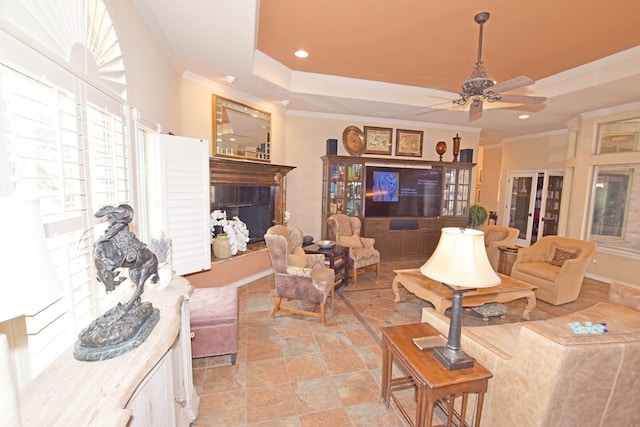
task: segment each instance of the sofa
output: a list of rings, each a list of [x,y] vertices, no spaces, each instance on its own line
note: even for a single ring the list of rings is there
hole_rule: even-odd
[[[500,255],[499,247],[504,246],[515,246],[518,237],[519,231],[517,228],[495,225],[484,225],[479,228],[484,234],[484,241],[487,254],[490,263],[495,272],[498,270]]]
[[[638,426],[640,398],[640,289],[614,284],[610,284],[609,301],[598,303],[589,308],[563,316],[546,320],[462,328],[461,349],[493,373],[483,404],[481,426],[491,427],[512,426],[526,427],[543,426]],[[423,308],[422,321],[430,324],[446,336],[449,326],[449,319],[430,308]],[[596,326],[605,321],[608,332],[592,333],[575,333],[570,325],[578,321],[583,327],[589,322]],[[470,404],[475,405],[475,399],[470,399]]]
[[[537,298],[554,305],[558,305],[573,301],[578,298],[584,277],[596,249],[596,245],[591,242],[565,237],[550,235],[537,240],[532,246],[519,249],[511,271],[511,277],[539,287],[535,292]]]

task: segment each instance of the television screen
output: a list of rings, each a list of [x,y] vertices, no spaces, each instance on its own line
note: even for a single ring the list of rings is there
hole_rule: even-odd
[[[441,207],[442,179],[442,169],[438,167],[427,169],[403,168],[367,166],[365,175],[366,179],[365,216],[370,217],[436,217],[440,215]]]

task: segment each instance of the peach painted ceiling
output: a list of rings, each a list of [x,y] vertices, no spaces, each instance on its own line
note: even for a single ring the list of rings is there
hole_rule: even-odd
[[[404,127],[450,126],[454,130],[480,131],[480,144],[487,145],[498,143],[504,139],[555,131],[566,131],[567,123],[584,114],[640,102],[640,0],[538,0],[532,1],[492,0],[192,0],[185,2],[162,0],[133,0],[183,77],[211,85],[212,91],[259,108],[281,111],[286,114],[351,117],[354,125],[393,124],[392,120],[405,122]],[[469,77],[477,57],[479,25],[474,22],[474,14],[486,10],[492,15],[484,27],[483,56],[488,76],[498,82],[521,75],[533,77],[535,84],[508,93],[548,97],[543,105],[486,104],[480,120],[469,121],[468,104],[464,108],[451,105],[463,82]],[[311,54],[305,59],[295,58],[293,52],[303,48]],[[516,119],[522,112],[532,115],[527,121]],[[238,78],[233,84],[224,79],[228,74]],[[319,135],[320,140],[341,135]]]

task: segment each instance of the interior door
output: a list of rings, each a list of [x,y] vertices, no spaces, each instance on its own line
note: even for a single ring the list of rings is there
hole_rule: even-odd
[[[521,172],[509,174],[507,185],[506,210],[504,214],[504,218],[509,218],[509,226],[519,230],[517,242],[517,246],[530,246],[533,229],[534,212],[535,204],[535,190],[537,186],[537,172],[524,173]]]

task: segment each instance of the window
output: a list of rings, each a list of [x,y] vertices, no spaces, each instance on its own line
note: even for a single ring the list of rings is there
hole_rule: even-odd
[[[589,229],[589,239],[600,246],[633,252],[640,253],[640,230],[636,227],[631,226],[630,212],[637,209],[640,204],[640,189],[638,185],[640,178],[640,164],[621,164],[619,165],[604,165],[594,166],[593,181],[591,200],[591,211]]]
[[[636,151],[640,150],[638,143],[640,132],[640,118],[598,124],[598,143],[596,149],[596,154],[619,153]]]
[[[7,160],[0,174],[7,178],[8,185],[1,193],[5,196],[22,196],[40,199],[43,218],[46,227],[52,259],[60,280],[65,288],[65,297],[36,315],[24,318],[28,351],[28,367],[19,371],[30,371],[21,378],[22,383],[38,373],[74,342],[78,334],[88,323],[114,304],[128,288],[122,285],[107,296],[103,286],[96,283],[91,253],[93,243],[104,227],[97,227],[88,233],[95,221],[93,214],[100,206],[130,201],[128,156],[125,127],[125,106],[70,75],[61,83],[72,83],[66,88],[33,76],[12,66],[0,63],[0,152],[7,152]]]

